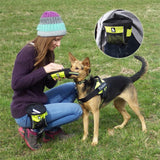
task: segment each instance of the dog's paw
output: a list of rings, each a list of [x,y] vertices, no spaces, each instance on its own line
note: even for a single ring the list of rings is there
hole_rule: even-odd
[[[124,128],[124,125],[118,125],[113,128],[115,129],[120,129]]]
[[[147,133],[147,129],[145,123],[142,125],[142,131],[145,133]]]
[[[146,128],[141,130],[144,131],[142,132],[147,133],[147,129]]]
[[[84,141],[88,138],[87,137],[86,135],[83,135],[82,141]]]
[[[108,128],[108,135],[113,136],[114,136],[114,129],[112,129]]]
[[[92,146],[96,146],[98,143],[98,137],[94,137],[91,144]]]
[[[92,146],[96,146],[98,143],[98,141],[93,142],[95,141],[93,141],[91,144]]]

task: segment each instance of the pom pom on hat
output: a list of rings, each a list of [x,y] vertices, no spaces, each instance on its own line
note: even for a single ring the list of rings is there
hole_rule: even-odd
[[[60,36],[64,36],[66,33],[66,28],[64,23],[60,16],[57,12],[51,11],[46,11],[41,15],[40,20],[40,22],[37,27],[37,35],[43,37]]]

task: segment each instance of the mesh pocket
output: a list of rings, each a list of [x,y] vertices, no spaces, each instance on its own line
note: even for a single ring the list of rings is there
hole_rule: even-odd
[[[117,44],[125,44],[129,41],[128,40],[132,33],[132,20],[128,19],[121,19],[113,18],[108,20],[107,20],[103,22],[103,25],[105,29],[107,36],[106,41],[108,42],[106,43]]]

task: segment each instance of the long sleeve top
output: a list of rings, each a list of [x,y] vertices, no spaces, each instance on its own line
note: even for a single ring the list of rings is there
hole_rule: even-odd
[[[36,56],[36,51],[33,45],[27,44],[18,54],[16,58],[12,74],[12,81],[11,85],[14,92],[13,99],[11,105],[11,112],[13,117],[15,118],[19,118],[25,115],[27,106],[32,103],[39,103],[43,104],[47,103],[47,98],[44,92],[44,89],[46,85],[48,88],[52,88],[56,83],[56,81],[47,79],[47,74],[44,69],[45,68],[41,67],[38,69],[34,69],[34,65]]]

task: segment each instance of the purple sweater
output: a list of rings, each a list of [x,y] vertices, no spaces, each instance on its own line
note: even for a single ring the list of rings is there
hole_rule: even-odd
[[[36,54],[36,51],[33,45],[26,45],[19,53],[16,58],[15,64],[13,69],[12,78],[12,88],[14,92],[13,99],[11,105],[11,112],[13,117],[15,118],[19,118],[25,115],[26,113],[26,107],[31,103],[39,103],[43,104],[47,103],[47,98],[43,91],[46,85],[48,88],[52,88],[56,83],[56,81],[47,79],[47,74],[44,69],[43,67],[42,67],[38,69],[34,70],[34,66]]]

